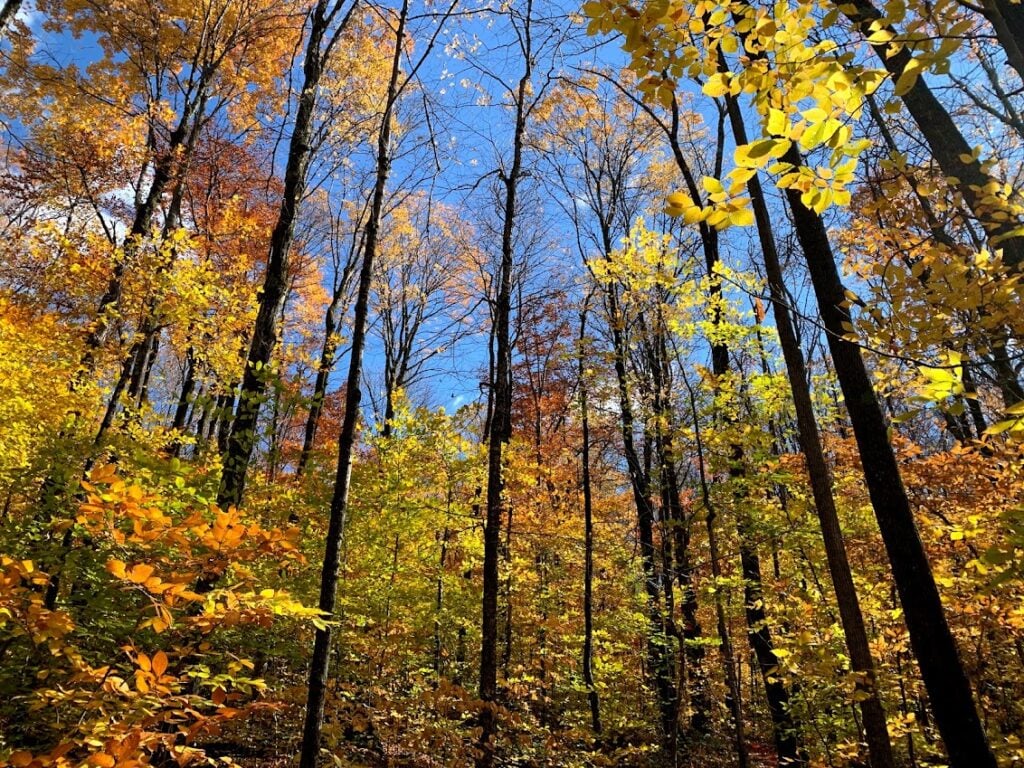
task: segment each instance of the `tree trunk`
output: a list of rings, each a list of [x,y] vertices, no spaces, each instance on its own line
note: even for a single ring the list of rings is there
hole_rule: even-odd
[[[346,381],[345,408],[339,442],[338,462],[322,569],[319,609],[326,619],[331,620],[336,607],[341,549],[348,507],[352,462],[356,442],[361,396],[360,386],[369,307],[369,299],[390,161],[393,112],[398,93],[409,1],[403,0],[395,34],[391,73],[377,140],[376,175],[370,212],[367,224],[354,313],[348,375]],[[316,630],[311,665],[299,768],[315,768],[319,754],[328,676],[332,629],[329,623]],[[327,30],[324,15],[327,0],[320,0],[314,15],[312,35],[318,39],[315,47],[311,39],[306,61],[315,56],[317,79],[322,65],[319,41]],[[352,16],[353,4],[341,26]]]
[[[695,395],[684,374],[683,379],[687,389],[692,416],[702,502],[705,512],[712,574],[715,588],[714,597],[719,643],[727,689],[727,705],[733,720],[733,732],[738,768],[749,768],[749,755],[745,738],[741,695],[736,660],[722,598],[721,582],[722,576],[721,558],[717,540],[715,521],[717,514],[713,504],[705,466],[705,457]]]
[[[729,474],[737,489],[735,494],[741,568],[744,581],[745,613],[748,630],[748,639],[762,677],[773,726],[773,733],[780,765],[801,766],[806,764],[806,757],[801,750],[797,738],[800,729],[789,711],[789,692],[776,673],[779,666],[762,600],[762,578],[759,558],[750,532],[744,509],[746,497],[743,484],[746,472],[743,447],[738,443],[731,446]],[[718,238],[710,230],[701,232],[707,270],[711,283],[708,300],[711,323],[717,327],[721,322],[724,299],[720,280],[715,273],[719,259]],[[720,342],[711,345],[712,372],[718,382],[728,375],[730,366],[727,345]],[[688,186],[697,190],[688,171],[686,171]]]
[[[847,555],[832,489],[832,481],[822,446],[808,383],[808,373],[788,308],[781,266],[768,209],[758,176],[754,175],[747,183],[766,269],[774,317],[787,369],[797,420],[799,444],[805,459],[816,509],[822,530],[827,559],[853,670],[861,676],[857,688],[865,696],[860,701],[872,768],[894,768],[895,764],[884,711],[875,682],[875,670],[867,634]],[[748,141],[738,100],[727,96],[727,107],[737,145]]]
[[[811,277],[837,378],[842,389],[863,466],[866,484],[891,564],[911,640],[938,725],[954,768],[994,768],[996,764],[976,711],[971,692],[912,513],[889,438],[887,426],[858,345],[846,338],[851,319],[847,306],[848,302],[822,219],[800,202],[800,192],[786,189],[786,196]],[[782,160],[798,164],[803,160],[793,147]]]
[[[593,548],[592,485],[590,463],[590,438],[588,393],[586,377],[584,347],[586,340],[587,309],[586,304],[580,314],[580,329],[578,359],[579,392],[581,419],[582,441],[581,451],[583,508],[584,514],[584,587],[583,602],[584,624],[584,642],[582,654],[582,674],[591,715],[591,725],[595,735],[602,732],[598,693],[595,686],[592,666],[593,652]]]
[[[983,168],[947,110],[934,95],[922,76],[901,97],[944,175],[959,180],[954,185],[993,242],[993,248],[1002,248],[1004,263],[1017,272],[1024,267],[1024,235],[1014,232],[1021,227],[1021,222],[1005,214],[986,200],[985,187],[994,181]],[[870,0],[853,0],[849,4],[838,6],[866,37],[877,31],[871,27],[884,17]],[[900,45],[890,57],[891,44],[871,45],[893,78],[899,78],[913,56],[906,45]],[[899,37],[895,30],[885,27],[889,31]]]
[[[518,83],[512,161],[509,172],[502,176],[505,188],[500,265],[494,307],[495,366],[491,389],[493,404],[488,439],[486,518],[484,545],[481,658],[480,663],[479,695],[484,704],[481,716],[480,754],[477,760],[478,768],[493,767],[497,728],[496,709],[497,681],[497,621],[499,581],[500,536],[503,508],[503,491],[502,460],[504,447],[511,436],[511,347],[510,328],[514,235],[518,186],[522,173],[522,162],[527,113],[526,102],[533,67],[528,50],[523,74]],[[528,31],[532,12],[532,0],[528,0],[525,19]]]
[[[324,38],[342,0],[328,12],[328,0],[318,0],[312,14],[310,33],[303,65],[303,83],[290,142],[278,218],[271,236],[269,256],[235,416],[223,460],[223,469],[217,500],[219,506],[239,505],[243,497],[246,477],[256,438],[256,426],[279,333],[278,320],[287,292],[291,249],[300,206],[305,192],[308,168],[312,158],[318,90],[324,67]],[[341,24],[346,24],[351,15],[353,4]]]
[[[304,431],[303,445],[296,468],[296,476],[301,477],[305,472],[313,448],[326,394],[329,377],[334,366],[337,349],[337,340],[335,336],[337,329],[337,314],[340,295],[336,292],[325,314],[324,331],[325,333],[315,381]]]
[[[185,430],[190,404],[196,381],[195,374],[196,363],[192,346],[187,349],[184,366],[182,386],[171,425],[171,430],[180,436]],[[176,436],[171,445],[171,453],[173,457],[178,457],[181,450],[180,438]]]
[[[648,665],[657,692],[663,740],[667,751],[675,752],[678,699],[671,656],[668,652],[665,622],[661,605],[660,577],[658,572],[653,537],[654,510],[651,502],[649,474],[645,469],[635,445],[633,412],[626,366],[627,352],[624,331],[624,320],[615,284],[608,284],[605,290],[611,332],[620,416],[619,425],[634,503],[637,511],[637,524],[648,609],[649,629],[647,644]],[[610,249],[605,255],[610,259]]]

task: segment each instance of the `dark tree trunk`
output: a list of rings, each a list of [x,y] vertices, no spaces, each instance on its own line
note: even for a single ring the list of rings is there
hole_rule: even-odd
[[[196,364],[193,347],[189,347],[186,353],[182,384],[170,429],[179,435],[185,432],[192,395],[196,384],[195,371]],[[176,436],[171,445],[171,453],[173,457],[177,457],[182,449],[180,439]]]
[[[223,460],[223,470],[217,499],[219,506],[239,505],[243,497],[246,478],[256,438],[256,428],[279,332],[279,318],[287,294],[291,249],[300,206],[305,192],[308,168],[312,158],[318,89],[325,64],[326,35],[328,28],[341,6],[340,1],[328,12],[328,0],[318,0],[312,14],[310,33],[303,65],[303,83],[290,142],[278,218],[271,236],[270,249],[258,310],[239,394],[239,400]]]
[[[337,330],[337,314],[339,307],[340,294],[336,293],[325,314],[324,330],[325,334],[309,409],[304,431],[303,445],[296,468],[296,476],[300,477],[305,473],[314,444],[324,403],[329,377],[334,366],[337,349],[337,339],[335,335]]]
[[[357,436],[361,394],[362,361],[366,335],[370,293],[387,181],[391,163],[390,159],[393,112],[398,95],[409,2],[404,0],[397,22],[391,72],[377,140],[376,173],[370,212],[365,231],[364,248],[353,318],[352,339],[345,395],[345,408],[339,441],[338,461],[321,575],[319,610],[328,619],[332,619],[336,608],[341,550],[348,507],[352,462]],[[316,630],[311,664],[299,768],[315,768],[319,753],[328,678],[332,627],[328,624]],[[315,60],[315,74],[317,80],[323,64],[319,46],[329,24],[329,18],[325,20],[326,0],[320,0],[314,15],[307,60]],[[353,3],[342,26],[346,23],[355,7]],[[307,83],[312,79],[307,69]]]
[[[748,630],[748,639],[762,677],[773,726],[773,733],[780,765],[801,766],[807,763],[798,742],[799,727],[789,710],[789,692],[776,673],[779,666],[762,600],[762,577],[759,558],[746,519],[746,494],[743,487],[746,472],[743,446],[736,444],[731,446],[729,474],[734,483],[741,568],[744,580],[745,614]],[[724,299],[720,279],[715,277],[719,256],[717,233],[701,223],[701,234],[707,271],[711,282],[708,300],[710,321],[716,327],[721,323]],[[712,371],[716,380],[722,380],[730,373],[728,346],[718,341],[711,347]],[[691,192],[701,198],[693,176],[677,151],[676,157]],[[724,144],[720,135],[719,148]]]
[[[648,666],[657,692],[662,734],[667,751],[674,754],[676,741],[678,702],[672,659],[668,649],[665,618],[662,611],[660,582],[653,536],[654,510],[650,497],[650,479],[636,448],[634,436],[634,419],[626,365],[627,353],[623,324],[624,318],[621,310],[616,286],[610,283],[605,289],[611,332],[620,416],[619,424],[637,518],[637,526],[648,606],[649,626],[647,645]]]
[[[81,363],[81,375],[92,370],[96,351],[103,345],[110,327],[110,314],[119,302],[122,294],[125,272],[139,245],[150,233],[151,223],[167,187],[189,162],[204,115],[206,103],[206,90],[213,71],[202,74],[195,96],[185,104],[178,123],[170,135],[167,148],[155,163],[152,180],[145,196],[136,207],[131,227],[124,243],[123,253],[114,266],[112,273],[98,307],[96,317],[86,337],[85,350]]]
[[[704,672],[704,647],[701,643],[702,631],[698,616],[698,604],[694,582],[694,569],[690,561],[690,545],[689,522],[684,516],[676,468],[674,431],[675,425],[671,405],[670,368],[666,337],[668,330],[660,311],[651,362],[654,385],[657,393],[655,399],[656,441],[665,531],[665,537],[673,543],[674,559],[666,564],[666,586],[671,591],[671,570],[675,569],[681,593],[680,607],[684,623],[680,635],[689,685],[689,695],[692,711],[690,726],[698,734],[707,734],[711,724],[711,702]]]
[[[974,705],[970,685],[963,668],[917,528],[888,435],[888,428],[858,345],[845,337],[851,320],[846,295],[822,218],[801,204],[799,191],[785,190],[799,241],[806,259],[837,378],[842,389],[863,466],[866,483],[890,562],[911,640],[933,708],[936,722],[954,768],[993,768],[996,764]],[[803,160],[793,147],[783,159],[793,164]]]
[[[580,315],[580,329],[578,359],[578,378],[582,437],[581,455],[582,473],[581,482],[582,486],[584,521],[584,587],[583,602],[584,624],[584,642],[582,654],[582,674],[591,715],[591,725],[595,734],[600,734],[602,730],[599,705],[599,697],[595,686],[592,666],[593,652],[593,523],[592,485],[590,462],[590,437],[588,391],[586,377],[585,354],[587,310],[585,305]]]
[[[1012,2],[1012,0],[982,0],[981,4],[984,15],[992,25],[998,40],[1006,55],[1008,64],[1015,69],[1022,83],[1024,83],[1024,9],[1019,2]]]
[[[524,72],[517,87],[512,161],[508,172],[502,176],[505,188],[500,264],[494,306],[495,365],[491,389],[493,401],[488,440],[486,515],[484,546],[482,618],[482,641],[480,667],[479,694],[484,706],[481,715],[480,755],[477,760],[478,768],[493,767],[497,729],[496,708],[497,686],[497,624],[499,581],[500,538],[503,509],[503,491],[502,460],[504,448],[511,436],[511,345],[510,330],[512,275],[514,263],[514,233],[518,187],[522,173],[522,163],[527,114],[528,89],[532,72],[531,51],[527,51]],[[532,1],[528,0],[525,19],[528,40],[532,11]]]
[[[918,77],[910,88],[901,97],[944,175],[959,180],[954,185],[993,242],[993,247],[1002,249],[1005,263],[1016,271],[1024,268],[1024,235],[1013,232],[1021,227],[1021,222],[1000,211],[985,199],[987,193],[983,191],[993,180],[983,168],[947,110],[934,95],[922,76]],[[838,6],[866,37],[876,32],[871,26],[884,17],[870,0],[853,0],[849,4]],[[914,55],[905,45],[900,45],[890,57],[890,43],[871,46],[894,79],[898,79]],[[899,37],[898,33],[887,27],[888,31]]]
[[[865,696],[860,701],[872,768],[894,768],[895,764],[884,711],[875,683],[875,670],[867,634],[848,559],[832,490],[832,481],[823,450],[813,406],[803,354],[789,313],[781,265],[772,228],[771,220],[759,179],[756,174],[747,183],[766,268],[774,318],[786,365],[796,414],[800,447],[805,459],[816,509],[822,530],[827,559],[853,669],[861,676],[857,689]],[[727,97],[727,107],[737,145],[748,141],[739,104],[735,98]]]
[[[716,588],[714,598],[717,628],[727,690],[726,703],[733,721],[733,732],[738,768],[748,768],[750,761],[744,730],[741,694],[736,660],[722,598],[722,590],[717,588],[722,578],[722,562],[717,540],[717,532],[715,524],[717,513],[712,501],[710,487],[707,476],[702,436],[695,394],[684,374],[683,380],[687,390],[692,417],[702,502],[705,511],[712,575]]]

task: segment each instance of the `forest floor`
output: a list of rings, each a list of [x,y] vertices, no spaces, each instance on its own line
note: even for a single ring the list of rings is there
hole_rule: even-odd
[[[225,759],[225,763],[243,768],[289,768],[296,765],[302,727],[302,708],[292,704],[277,709],[268,710],[235,726],[230,726],[200,745],[205,749],[209,757]],[[605,755],[603,760],[579,762],[564,750],[540,758],[499,760],[497,768],[567,768],[571,766],[618,766],[632,768],[731,768],[736,765],[736,758],[729,745],[717,740],[710,740],[704,743],[690,743],[682,747],[674,764],[659,755],[635,755],[628,762],[617,759],[611,754]],[[372,741],[364,738],[364,744],[345,742],[336,749],[331,768],[439,768],[446,765],[430,754],[415,756],[389,756],[374,748]],[[773,768],[776,764],[775,750],[770,743],[753,739],[748,745],[750,768]],[[472,766],[472,761],[468,757],[451,765]]]

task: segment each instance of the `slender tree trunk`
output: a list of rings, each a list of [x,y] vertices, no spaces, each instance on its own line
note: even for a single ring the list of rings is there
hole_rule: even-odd
[[[488,438],[486,512],[484,543],[481,658],[480,663],[479,694],[482,701],[480,748],[476,763],[479,768],[490,768],[494,765],[497,733],[497,623],[499,580],[500,536],[503,508],[504,479],[502,473],[503,448],[511,436],[511,415],[512,401],[510,320],[517,196],[522,173],[524,143],[528,111],[526,102],[531,84],[533,51],[531,42],[532,0],[527,0],[525,12],[525,52],[524,71],[519,80],[515,97],[515,118],[511,167],[502,176],[505,189],[501,246],[501,258],[493,311],[495,354],[491,391],[493,403]]]
[[[233,381],[227,392],[221,394],[218,398],[211,429],[210,437],[216,436],[218,454],[224,456],[228,448],[236,398],[235,394],[238,388],[238,383]]]
[[[328,12],[329,0],[318,0],[313,12],[303,67],[303,82],[288,152],[281,203],[277,221],[271,236],[270,249],[264,280],[235,415],[223,460],[223,470],[217,500],[221,507],[241,504],[246,478],[256,438],[256,426],[279,333],[278,320],[287,293],[291,249],[300,206],[305,192],[308,170],[312,157],[318,90],[325,64],[325,35],[343,0],[339,0]],[[355,6],[355,0],[340,25],[346,24]]]
[[[701,643],[702,631],[698,616],[698,603],[694,583],[694,569],[690,562],[689,548],[690,544],[689,523],[684,517],[676,468],[674,431],[675,427],[671,404],[671,377],[667,341],[668,328],[659,308],[650,359],[651,377],[656,391],[655,400],[656,443],[666,539],[672,542],[675,557],[666,563],[666,583],[671,595],[671,572],[674,568],[681,593],[680,607],[683,619],[683,627],[679,638],[686,667],[692,713],[690,725],[697,734],[707,734],[711,723],[710,714],[711,705],[704,668],[704,647]],[[671,616],[671,603],[667,603],[666,609]]]
[[[193,349],[190,345],[186,352],[183,375],[182,385],[171,426],[171,430],[180,436],[185,431],[190,404],[196,382],[195,371],[196,363]],[[176,436],[171,445],[171,455],[177,458],[181,450],[181,440]]]
[[[754,175],[747,183],[766,269],[774,318],[786,365],[796,414],[800,447],[805,459],[816,509],[822,530],[827,559],[853,669],[859,674],[858,689],[864,697],[860,701],[872,768],[894,768],[895,764],[884,711],[875,682],[875,669],[832,492],[832,481],[822,446],[810,391],[806,366],[787,305],[784,282],[770,217],[758,176]],[[727,107],[737,145],[748,141],[738,100],[727,96]]]
[[[335,336],[336,324],[334,313],[337,309],[336,303],[332,300],[331,306],[327,311],[325,317],[325,334],[309,409],[304,431],[303,444],[296,469],[296,476],[301,477],[305,472],[313,449],[325,398],[329,376],[334,366],[337,343]]]
[[[578,359],[579,397],[580,401],[582,440],[581,452],[584,523],[584,587],[583,602],[584,624],[584,642],[582,654],[582,674],[590,710],[592,731],[596,734],[602,733],[598,693],[595,685],[592,666],[593,656],[593,518],[592,485],[590,461],[590,436],[588,390],[586,375],[585,356],[587,309],[586,304],[580,314],[580,329]]]
[[[296,470],[296,476],[301,477],[305,472],[314,444],[325,399],[329,378],[336,362],[338,340],[336,336],[339,324],[339,319],[344,313],[344,299],[357,262],[349,257],[335,286],[331,301],[325,313],[324,322],[324,338],[308,415],[304,432],[303,444]],[[352,252],[356,252],[360,246],[353,237]]]
[[[982,0],[981,4],[984,16],[989,20],[1006,55],[1007,61],[1016,71],[1022,83],[1024,83],[1024,9],[1021,5],[1010,0]]]
[[[403,0],[395,34],[391,72],[377,142],[376,175],[369,217],[366,226],[363,259],[360,269],[353,320],[352,337],[345,397],[345,408],[339,442],[338,462],[322,569],[319,609],[326,618],[332,619],[336,608],[341,548],[348,508],[352,461],[357,435],[361,395],[360,384],[369,310],[369,299],[390,162],[393,111],[398,95],[409,1]],[[319,751],[328,678],[332,627],[328,624],[316,630],[311,665],[299,768],[315,768]],[[322,24],[325,0],[321,0],[319,18]],[[314,30],[319,23],[314,16]]]
[[[731,446],[729,474],[736,488],[735,494],[741,567],[744,580],[745,610],[749,642],[756,659],[765,688],[765,693],[773,725],[773,732],[780,765],[801,766],[807,763],[798,741],[799,728],[789,709],[789,691],[776,674],[780,663],[774,651],[773,641],[762,598],[762,578],[760,563],[746,517],[746,492],[742,489],[746,472],[743,446],[737,443]],[[703,227],[701,232],[707,270],[711,283],[708,300],[711,323],[716,327],[721,323],[724,299],[720,279],[716,277],[716,269],[719,259],[718,238]],[[713,374],[718,383],[728,376],[730,367],[728,348],[723,342],[712,343],[711,353]],[[694,187],[687,172],[688,186]]]
[[[149,235],[153,217],[167,188],[179,170],[185,166],[189,160],[194,143],[192,136],[198,133],[206,103],[206,90],[212,71],[201,76],[196,95],[186,103],[178,123],[171,133],[166,150],[156,161],[151,182],[147,192],[135,209],[132,224],[124,243],[123,253],[114,266],[112,273],[98,307],[96,317],[86,337],[86,350],[82,358],[79,376],[92,370],[96,351],[103,345],[110,327],[110,314],[119,302],[123,291],[125,270],[133,258],[140,243]]]
[[[665,620],[661,604],[661,579],[658,571],[653,533],[654,511],[650,496],[649,476],[635,446],[633,411],[626,365],[627,353],[623,324],[624,320],[615,284],[608,284],[605,291],[611,331],[619,410],[619,425],[634,503],[637,511],[637,527],[648,607],[649,627],[647,642],[648,668],[656,688],[664,745],[669,753],[675,753],[678,709],[678,698],[672,661],[668,648]],[[610,258],[611,250],[606,250],[606,258]]]
[[[712,574],[715,588],[714,598],[719,644],[727,690],[727,705],[733,721],[733,734],[738,768],[748,768],[750,761],[745,737],[741,695],[736,659],[730,635],[720,586],[722,582],[722,568],[715,521],[717,514],[712,499],[705,466],[705,457],[695,394],[684,374],[684,382],[688,394],[694,429],[702,503],[705,512]]]
[[[450,529],[446,522],[442,535],[439,559],[439,567],[435,590],[434,637],[434,647],[433,670],[435,678],[435,685],[440,682],[442,670],[442,658],[443,654],[441,629],[442,625],[442,615],[444,592],[444,572],[446,564],[447,551],[450,535]],[[450,514],[451,500],[451,492],[449,488],[448,503],[448,509]]]
[[[888,434],[888,428],[858,345],[845,337],[851,320],[844,291],[823,220],[800,202],[800,192],[786,190],[786,196],[809,270],[833,363],[844,397],[863,466],[865,480],[887,552],[914,650],[939,728],[954,768],[992,768],[996,765],[973,701],[970,685],[963,668],[917,528]],[[792,147],[783,160],[792,163],[801,163],[802,159]]]

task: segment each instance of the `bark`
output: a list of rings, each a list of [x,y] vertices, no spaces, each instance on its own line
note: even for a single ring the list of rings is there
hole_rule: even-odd
[[[676,470],[673,432],[674,422],[669,404],[670,398],[667,390],[662,401],[664,420],[659,419],[659,428],[664,423],[660,438],[659,459],[662,482],[663,507],[666,511],[666,523],[671,529],[675,555],[674,565],[681,594],[680,607],[683,619],[681,638],[688,677],[692,712],[690,726],[698,735],[708,734],[711,723],[711,702],[703,667],[705,652],[701,643],[702,631],[698,615],[698,604],[694,582],[694,571],[689,552],[690,544],[689,521],[685,519]],[[663,382],[667,379],[668,357],[663,334],[659,339]]]
[[[22,0],[6,0],[0,10],[0,36],[6,31],[8,25],[16,16],[22,4]]]
[[[923,77],[918,77],[906,93],[901,97],[943,174],[958,180],[953,186],[961,195],[992,241],[993,247],[1003,249],[1003,262],[1016,272],[1024,267],[1024,236],[1012,233],[1022,225],[1020,221],[1006,215],[984,199],[988,193],[983,191],[987,185],[996,181],[983,170],[981,163],[945,108],[932,92]],[[848,4],[838,6],[866,37],[873,33],[872,25],[884,17],[870,0],[853,0]],[[871,45],[893,78],[898,79],[912,58],[912,54],[907,46],[901,45],[890,55],[891,44]],[[885,28],[898,37],[898,33],[890,27]]]
[[[171,430],[180,435],[185,431],[188,414],[196,381],[195,375],[196,371],[196,362],[193,348],[189,347],[186,353],[184,366],[182,386],[171,425]],[[176,458],[180,453],[182,447],[180,439],[176,437],[171,444],[171,455]]]
[[[369,310],[369,299],[387,182],[391,163],[390,159],[393,112],[398,93],[409,1],[404,0],[397,22],[391,72],[377,140],[376,173],[370,211],[365,230],[364,248],[353,318],[352,339],[346,384],[345,407],[339,442],[338,461],[321,575],[321,587],[318,607],[326,619],[331,620],[336,609],[341,551],[348,507],[352,462],[357,435],[361,395],[360,384]],[[328,678],[332,627],[327,624],[316,630],[311,664],[302,743],[300,754],[300,768],[315,768],[319,751]],[[324,14],[327,0],[320,0],[312,28],[322,37],[326,29]],[[316,43],[317,73],[322,64]]]
[[[204,69],[192,99],[186,103],[178,123],[171,133],[167,148],[158,158],[154,166],[153,177],[146,194],[135,208],[132,224],[124,243],[123,254],[114,267],[98,306],[96,317],[86,337],[85,352],[82,357],[80,376],[93,370],[95,362],[95,353],[105,342],[111,323],[111,316],[120,300],[123,291],[125,272],[141,242],[149,235],[153,217],[168,186],[187,163],[194,148],[194,138],[201,126],[207,101],[206,91],[213,72]]]
[[[799,729],[789,710],[789,691],[776,674],[779,662],[774,650],[770,627],[763,606],[760,561],[742,508],[745,504],[744,478],[746,473],[742,445],[731,445],[729,476],[734,481],[741,568],[744,580],[745,614],[748,630],[748,640],[756,658],[763,682],[773,726],[773,733],[780,765],[800,766],[806,764],[806,758],[799,746],[797,736]],[[714,278],[719,255],[717,234],[705,228],[701,232],[708,275],[712,277],[708,299],[710,322],[717,326],[721,321],[723,296],[720,280]],[[712,373],[719,382],[729,374],[728,348],[723,342],[711,345]],[[692,192],[700,194],[687,166],[680,166]],[[719,148],[723,145],[720,126]]]
[[[716,589],[714,595],[717,628],[727,690],[726,703],[733,720],[733,734],[738,768],[748,768],[750,761],[745,737],[741,695],[736,660],[722,598],[722,590],[718,588],[722,578],[721,558],[717,540],[715,522],[717,512],[712,500],[705,464],[705,457],[695,395],[684,374],[684,383],[687,389],[692,416],[702,502],[706,516],[706,528],[708,536],[712,575]]]
[[[1024,400],[1024,393],[1007,351],[1007,340],[1010,334],[1004,328],[991,334],[986,345],[991,349],[990,364],[992,375],[1000,390],[1005,406],[1009,407]],[[912,173],[904,172],[908,185],[920,207],[932,237],[955,254],[962,251],[948,232],[928,199],[918,191],[917,181]],[[867,96],[867,101],[872,118],[879,130],[888,149],[895,154],[898,150],[895,140],[882,115],[873,96]],[[977,398],[970,398],[973,418],[976,425],[985,421]],[[971,378],[965,349],[964,354],[963,378],[969,392],[977,392],[969,382]],[[918,272],[918,280],[926,289],[930,278],[930,270]],[[949,339],[942,343],[948,350],[957,351]],[[984,426],[978,433],[979,439],[984,432]]]
[[[1007,63],[1015,69],[1022,83],[1024,83],[1024,9],[1019,2],[1013,2],[1009,0],[982,0],[984,15],[992,25],[999,43],[1007,57]]]
[[[845,337],[850,319],[845,292],[822,218],[801,204],[799,191],[785,190],[796,232],[806,259],[833,363],[844,397],[861,459],[866,483],[889,559],[913,646],[935,715],[935,720],[954,768],[993,768],[996,764],[974,705],[970,685],[964,671],[916,525],[888,434],[888,428],[858,345]],[[784,158],[784,162],[801,163],[799,153],[792,147]]]
[[[584,524],[584,589],[583,602],[584,624],[584,641],[582,653],[582,673],[584,684],[587,688],[587,696],[591,717],[591,727],[596,735],[602,732],[598,694],[594,680],[592,664],[593,654],[593,514],[590,454],[589,403],[583,349],[586,342],[587,307],[585,305],[580,315],[580,348],[578,354],[578,368],[582,439],[581,453]]]
[[[333,299],[325,314],[324,331],[324,338],[308,414],[304,430],[303,444],[296,469],[296,476],[300,477],[305,473],[314,445],[325,398],[329,376],[334,367],[337,348],[337,337],[336,339],[338,302]]]
[[[279,318],[288,288],[291,249],[300,206],[305,192],[309,165],[312,160],[318,90],[325,64],[324,49],[331,46],[325,38],[329,25],[340,8],[340,3],[328,11],[328,0],[319,0],[314,8],[303,66],[303,82],[290,141],[279,214],[271,236],[269,255],[237,406],[223,460],[223,470],[217,500],[221,507],[241,504],[246,478],[256,438],[256,426],[266,387],[270,366],[279,335]],[[354,3],[342,22],[343,26],[350,17]]]
[[[607,285],[605,297],[610,321],[619,410],[619,425],[634,503],[637,511],[637,526],[648,606],[649,631],[647,645],[648,663],[658,697],[662,734],[667,748],[674,752],[678,699],[670,655],[668,651],[665,621],[661,605],[660,582],[653,539],[654,510],[650,497],[650,479],[635,445],[634,434],[634,419],[626,365],[627,355],[623,314],[621,310],[616,285]]]
[[[504,447],[511,436],[511,342],[510,331],[512,276],[514,264],[514,233],[518,187],[523,173],[522,165],[527,114],[527,98],[532,76],[531,45],[532,0],[527,0],[525,16],[524,43],[525,54],[524,69],[517,86],[511,167],[501,177],[504,184],[504,196],[500,264],[493,312],[495,355],[491,386],[492,410],[488,434],[487,485],[485,512],[482,617],[482,637],[479,686],[479,695],[484,704],[481,714],[481,731],[477,768],[490,768],[495,762],[497,674],[497,655],[500,536],[503,511],[503,489],[502,462]]]
[[[816,510],[822,530],[827,560],[853,670],[861,676],[857,689],[864,695],[860,702],[872,768],[894,768],[895,764],[884,711],[875,683],[875,669],[868,638],[846,551],[832,489],[832,481],[821,442],[808,383],[808,374],[803,355],[788,308],[781,264],[772,228],[771,220],[759,178],[756,174],[747,182],[767,275],[773,313],[790,384],[797,421],[799,445],[805,459]],[[735,98],[727,97],[727,107],[737,145],[748,141],[739,104]]]

